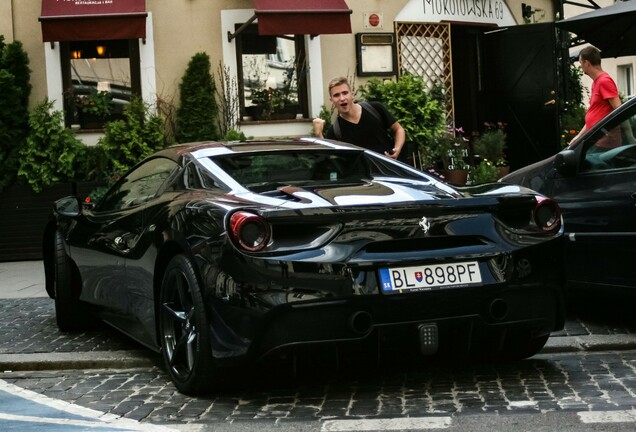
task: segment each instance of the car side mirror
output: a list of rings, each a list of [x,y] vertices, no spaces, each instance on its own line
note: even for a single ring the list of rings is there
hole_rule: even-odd
[[[566,149],[556,154],[554,160],[553,165],[556,171],[563,175],[571,175],[575,173],[577,168],[578,162],[578,158],[576,153],[574,150]]]
[[[74,196],[68,196],[70,197],[65,197],[58,200],[54,203],[54,211],[60,215],[67,217],[76,217],[80,215],[82,206],[80,199]]]

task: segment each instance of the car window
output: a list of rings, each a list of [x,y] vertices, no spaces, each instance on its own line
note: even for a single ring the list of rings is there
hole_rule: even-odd
[[[429,180],[428,176],[420,171],[407,169],[402,166],[382,157],[368,156],[371,173],[373,177],[384,177],[384,176],[415,180]]]
[[[155,158],[147,161],[139,166],[122,178],[111,188],[100,202],[97,208],[98,211],[111,211],[129,208],[142,204],[153,198],[157,193],[165,181],[178,166],[174,161],[164,158]]]
[[[636,128],[636,105],[633,105],[630,110],[627,110],[593,135],[586,143],[584,152],[585,162],[583,165],[583,171],[603,171],[633,167],[636,168],[636,139],[634,135]]]
[[[260,191],[272,189],[285,184],[315,184],[353,182],[358,182],[370,179],[369,169],[363,151],[320,152],[294,151],[286,152],[234,154],[214,158],[214,162],[220,166],[224,171],[239,183],[249,189]]]
[[[183,186],[187,189],[230,189],[206,170],[203,170],[194,162],[192,161],[188,163],[183,171]]]

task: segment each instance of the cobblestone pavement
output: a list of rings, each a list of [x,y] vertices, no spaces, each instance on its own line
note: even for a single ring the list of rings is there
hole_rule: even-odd
[[[46,296],[37,298],[3,299],[0,303],[0,354],[52,353],[133,350],[143,349],[136,342],[105,325],[98,325],[90,331],[76,334],[64,333],[59,331],[56,323],[54,301]]]
[[[575,353],[544,355],[512,364],[484,365],[456,368],[432,364],[425,369],[396,372],[350,374],[321,379],[286,382],[272,376],[254,382],[246,389],[215,394],[205,397],[191,398],[177,392],[163,371],[157,368],[143,369],[27,372],[4,372],[0,378],[17,386],[92,409],[144,422],[167,425],[203,424],[209,425],[258,421],[265,427],[288,422],[318,422],[337,419],[375,419],[402,417],[457,416],[484,414],[514,414],[632,410],[636,407],[636,351],[604,353]]]
[[[27,371],[5,371],[0,373],[0,379],[40,394],[129,419],[156,424],[217,426],[256,421],[268,426],[300,421],[313,423],[336,419],[374,419],[431,416],[459,416],[481,414],[506,414],[632,410],[636,408],[636,350],[603,352],[544,353],[527,360],[510,364],[454,366],[432,361],[415,368],[405,368],[398,363],[381,371],[358,370],[354,367],[337,374],[319,367],[307,369],[303,379],[293,379],[288,372],[263,373],[243,389],[212,394],[206,397],[192,398],[178,393],[161,367],[154,365],[142,368]],[[105,325],[87,332],[73,335],[60,333],[56,327],[53,301],[47,298],[5,299],[0,304],[0,354],[69,353],[139,350],[139,345]],[[555,334],[555,338],[591,334],[635,334],[633,325],[616,325],[570,319],[564,330]]]

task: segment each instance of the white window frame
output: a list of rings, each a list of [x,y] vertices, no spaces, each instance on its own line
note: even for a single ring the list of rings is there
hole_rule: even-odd
[[[304,36],[308,68],[307,84],[309,115],[310,119],[318,115],[324,102],[322,65],[320,36],[312,37]],[[229,9],[221,11],[221,29],[223,45],[222,49],[223,63],[228,69],[230,75],[230,79],[234,79],[238,82],[236,58],[236,38],[228,41],[228,35],[235,32],[236,25],[246,23],[254,14],[254,9]],[[259,137],[270,136],[307,136],[311,127],[305,122],[291,122],[283,125],[279,124],[241,125],[240,128],[246,135]]]
[[[154,50],[154,40],[152,20],[152,13],[148,11],[146,19],[146,39],[139,41],[141,88],[142,96],[145,102],[154,107],[157,99],[156,86],[156,73]],[[59,42],[45,42],[44,44],[47,90],[47,96],[50,101],[53,101],[53,110],[63,111],[63,99],[62,62]],[[102,134],[100,133],[94,133],[92,134],[81,134],[80,138],[86,145],[94,145]]]
[[[627,64],[617,65],[617,84],[619,92],[622,96],[627,97],[634,96],[636,92],[634,88],[634,68],[633,64],[629,63]]]

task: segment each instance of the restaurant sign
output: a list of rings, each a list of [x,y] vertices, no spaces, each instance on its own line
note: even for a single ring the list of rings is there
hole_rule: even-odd
[[[502,0],[410,0],[408,4],[399,12],[395,20],[399,22],[465,22],[479,24],[494,24],[501,27],[517,25],[506,3]]]

